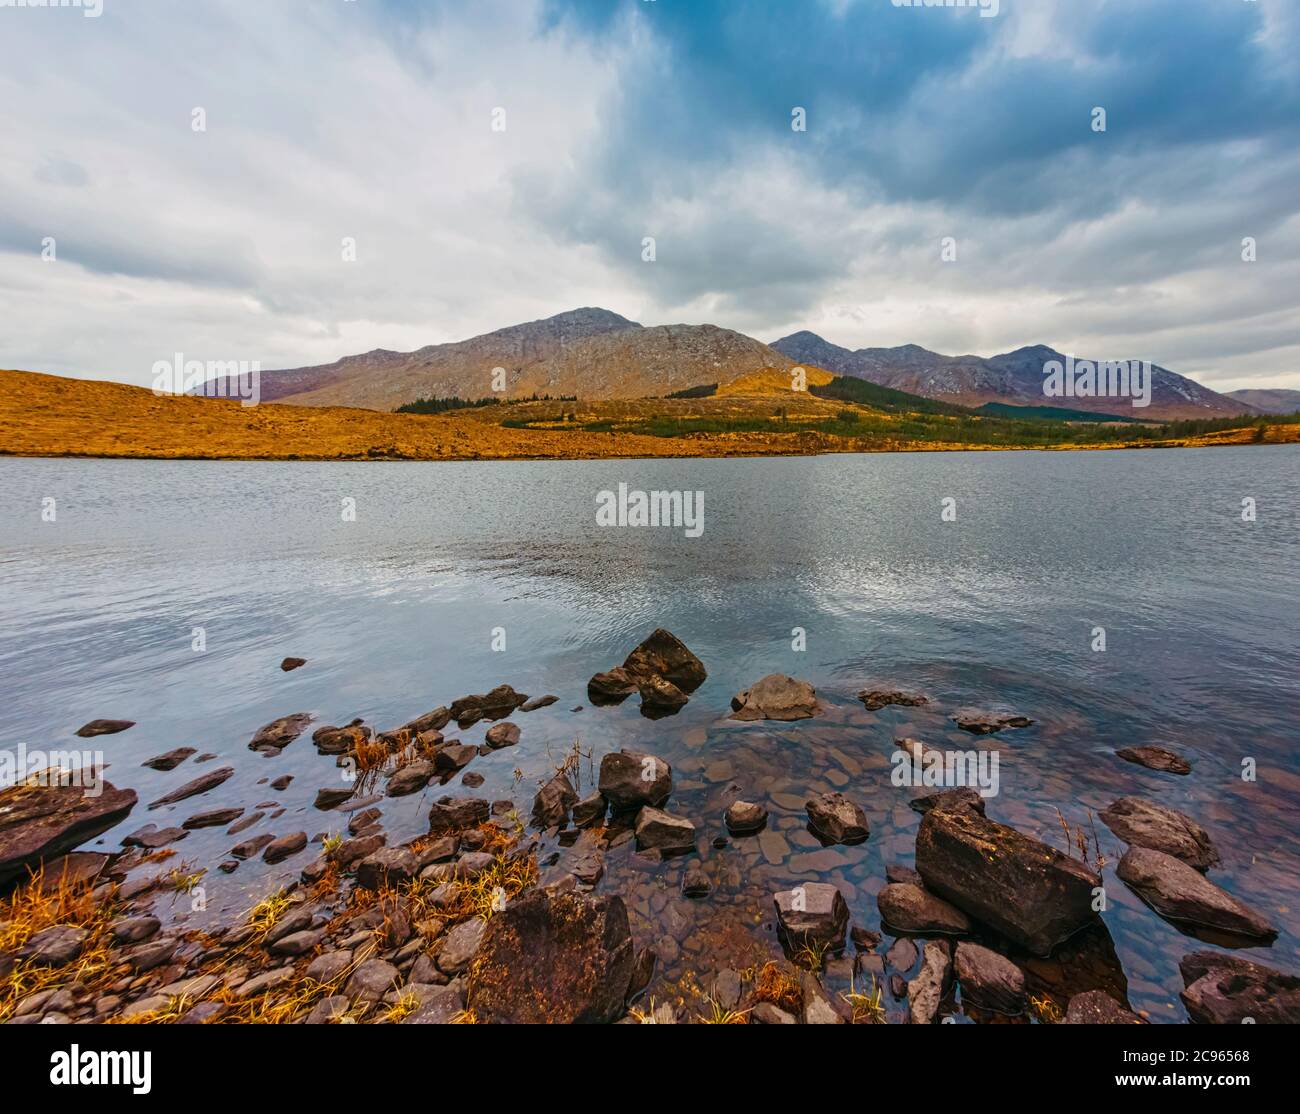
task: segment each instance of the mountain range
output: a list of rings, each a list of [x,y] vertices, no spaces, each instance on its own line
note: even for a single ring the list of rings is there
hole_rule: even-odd
[[[1264,413],[1287,414],[1300,412],[1300,390],[1282,389],[1242,389],[1227,392],[1225,396],[1247,405],[1256,410]]]
[[[725,384],[752,373],[804,365],[932,399],[973,407],[993,403],[1028,406],[1061,405],[1076,410],[1161,420],[1231,416],[1255,410],[1250,400],[1222,395],[1164,368],[1153,368],[1151,405],[1135,409],[1126,398],[1047,398],[1043,392],[1044,362],[1066,357],[1046,345],[1035,345],[991,357],[942,355],[916,345],[849,350],[810,332],[797,332],[768,345],[743,334],[708,324],[647,327],[605,309],[587,307],[455,342],[429,346],[407,353],[379,349],[319,366],[262,372],[261,399],[306,406],[343,406],[390,410],[420,398],[524,398],[535,396],[622,399],[656,397],[707,384]],[[222,386],[215,379],[193,393],[218,393]]]

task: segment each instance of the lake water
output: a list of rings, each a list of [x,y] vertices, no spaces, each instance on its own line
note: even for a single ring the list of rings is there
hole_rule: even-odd
[[[625,844],[609,852],[602,887],[626,894],[639,940],[661,945],[660,1001],[715,970],[777,956],[769,894],[798,880],[835,880],[849,896],[855,924],[878,928],[875,900],[887,863],[911,864],[918,817],[888,777],[894,737],[908,733],[940,746],[998,748],[1001,786],[987,813],[1063,848],[1060,813],[1076,827],[1120,795],[1143,795],[1191,814],[1211,832],[1225,860],[1209,877],[1271,918],[1283,931],[1275,945],[1243,953],[1294,972],[1300,943],[1300,739],[1300,527],[1300,446],[1127,452],[891,454],[790,459],[358,464],[44,460],[0,460],[4,608],[0,614],[0,746],[67,749],[79,725],[95,717],[138,720],[133,730],[100,739],[111,781],[141,794],[133,816],[92,845],[110,848],[147,819],[169,824],[214,806],[276,800],[285,813],[246,832],[341,831],[347,818],[311,808],[317,789],[340,784],[333,758],[318,755],[307,733],[273,759],[247,750],[256,728],[287,713],[310,711],[321,725],[361,718],[379,730],[500,682],[559,703],[515,718],[522,743],[473,761],[487,799],[514,797],[526,815],[534,790],[576,741],[595,758],[622,746],[650,751],[672,762],[677,786],[669,808],[696,821],[713,895],[691,902],[678,893],[684,861],[647,865]],[[1154,1020],[1183,1020],[1176,960],[1201,945],[1158,919],[1112,874],[1122,843],[1096,820],[1107,866],[1108,938],[1086,949]],[[585,683],[663,625],[703,659],[710,676],[679,715],[653,721],[640,716],[636,697],[614,708],[591,708]],[[247,906],[302,869],[311,851],[274,868],[252,860],[227,877],[214,869],[235,840],[219,828],[192,833],[176,850],[206,875],[209,916]],[[703,491],[705,531],[596,527],[596,495],[623,482],[635,489]],[[791,725],[726,721],[730,696],[771,671],[812,680],[827,714]],[[841,787],[865,807],[873,833],[864,846],[822,850],[791,800]],[[141,760],[184,744],[217,755],[237,773],[216,791],[151,813],[145,804],[217,763],[156,773]],[[712,848],[731,785],[772,808],[771,837]],[[945,718],[958,705],[1001,703],[1033,717],[1034,726],[975,743]],[[1194,763],[1190,777],[1159,774],[1114,758],[1116,746],[1165,743]],[[457,785],[383,803],[390,843],[422,832],[429,801]],[[854,693],[876,681],[919,687],[935,700],[927,707],[865,711]],[[277,666],[289,654],[309,661],[286,675]],[[282,793],[264,783],[287,772],[295,777]],[[1243,759],[1255,760],[1257,780],[1242,780]],[[44,499],[55,499],[56,521],[42,521]],[[791,648],[795,627],[806,632],[806,650]],[[1095,627],[1105,628],[1105,652],[1093,650]],[[956,522],[940,516],[947,498],[955,500]],[[486,723],[459,735],[478,743]]]

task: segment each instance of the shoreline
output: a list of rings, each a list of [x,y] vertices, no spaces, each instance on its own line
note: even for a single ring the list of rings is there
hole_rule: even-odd
[[[1280,930],[1264,913],[1231,896],[1232,867],[1197,820],[1161,802],[1177,785],[1132,780],[1098,817],[1065,829],[1065,852],[1008,823],[1012,802],[999,798],[996,763],[977,763],[980,748],[1033,728],[1041,710],[992,705],[958,707],[918,689],[875,681],[855,694],[866,713],[927,707],[964,740],[945,744],[896,737],[877,775],[914,794],[899,804],[921,817],[907,851],[892,849],[869,889],[839,880],[835,864],[865,855],[879,838],[848,778],[824,790],[814,768],[846,760],[831,748],[810,760],[807,793],[765,792],[742,778],[724,790],[715,813],[679,802],[691,781],[655,748],[594,752],[575,742],[552,772],[493,801],[475,760],[506,748],[537,746],[528,714],[558,702],[556,695],[530,697],[507,684],[453,700],[389,730],[318,724],[310,713],[288,714],[257,729],[246,748],[265,760],[297,741],[345,772],[337,787],[318,790],[313,821],[298,832],[298,813],[247,835],[271,807],[212,796],[235,770],[196,771],[193,747],[168,752],[142,763],[186,782],[152,802],[106,783],[99,798],[59,785],[21,785],[0,795],[12,818],[1,844],[0,934],[0,1023],[303,1023],[934,1024],[954,1016],[981,1023],[1140,1024],[1168,1019],[1129,1003],[1130,977],[1094,897],[1105,884],[1128,887],[1152,917],[1180,928],[1181,1002],[1191,1023],[1294,1022],[1300,1018],[1296,979],[1261,962],[1197,946],[1269,948]],[[668,939],[647,935],[635,912],[658,894],[722,923],[731,907],[724,858],[745,853],[788,864],[762,880],[764,933],[741,947],[687,956]],[[680,711],[707,679],[705,664],[671,633],[660,628],[586,686],[595,707],[638,699],[651,722]],[[795,677],[770,673],[731,698],[728,721],[746,733],[827,720],[828,694]],[[297,877],[202,928],[173,911],[202,890],[209,869],[231,874],[249,859],[290,864]],[[1115,750],[1115,762],[1195,779],[1195,767],[1163,746]],[[171,848],[188,830],[222,826],[232,850],[198,864]],[[145,824],[112,853],[77,849],[131,816],[164,824],[197,809],[178,829]],[[383,810],[418,802],[423,834],[390,843]],[[787,838],[806,823],[818,869],[795,868]],[[91,720],[75,734],[91,738],[131,730],[133,721]],[[1115,863],[1099,842],[1099,825],[1129,847]],[[449,735],[485,725],[481,746]],[[308,836],[331,815],[339,826]]]

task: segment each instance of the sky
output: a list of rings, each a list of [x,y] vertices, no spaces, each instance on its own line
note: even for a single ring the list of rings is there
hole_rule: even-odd
[[[768,340],[805,328],[849,348],[915,343],[944,353],[990,355],[1036,342],[1095,359],[1146,358],[1219,389],[1300,386],[1300,4],[1284,0],[985,0],[988,9],[896,6],[892,0],[246,0],[85,0],[85,8],[27,8],[0,1],[0,366],[149,384],[158,360],[258,361],[263,368],[307,366],[378,348],[410,350],[593,304],[647,324],[712,323]]]

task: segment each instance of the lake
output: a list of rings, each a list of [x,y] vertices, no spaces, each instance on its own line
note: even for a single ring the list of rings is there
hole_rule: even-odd
[[[648,863],[626,843],[610,851],[600,887],[626,894],[637,941],[661,943],[660,1000],[724,966],[745,967],[777,954],[770,893],[801,879],[836,881],[849,897],[855,925],[879,928],[875,899],[889,864],[910,865],[919,817],[889,776],[894,737],[908,734],[940,746],[998,750],[1001,787],[987,814],[1065,849],[1062,820],[1077,829],[1118,796],[1141,795],[1188,813],[1209,830],[1225,860],[1208,875],[1282,929],[1275,945],[1241,953],[1288,971],[1298,967],[1300,869],[1300,577],[1300,446],[1200,450],[887,454],[776,459],[467,463],[297,463],[0,459],[4,607],[0,613],[0,746],[68,749],[80,724],[97,717],[137,720],[134,729],[88,742],[103,752],[111,781],[141,794],[132,816],[91,845],[110,849],[145,821],[172,824],[207,808],[274,801],[285,812],[236,838],[208,828],[177,844],[178,858],[206,870],[207,912],[193,922],[246,908],[307,865],[311,851],[273,868],[253,859],[228,876],[214,870],[234,842],[262,831],[342,832],[347,817],[311,808],[317,789],[340,785],[333,758],[318,755],[307,733],[271,759],[247,749],[256,728],[289,712],[388,729],[457,697],[505,684],[559,703],[511,719],[523,729],[520,745],[475,759],[486,799],[513,797],[526,815],[537,786],[578,742],[585,772],[612,748],[649,750],[674,766],[673,811],[695,821],[713,894],[696,902],[679,894],[684,862]],[[1096,818],[1095,831],[1106,859],[1108,939],[1090,946],[1090,962],[1122,967],[1130,1002],[1157,1020],[1183,1020],[1177,959],[1203,945],[1159,919],[1113,876],[1123,844]],[[672,630],[704,661],[710,676],[677,716],[645,719],[635,697],[616,707],[591,707],[586,680],[616,665],[656,626]],[[703,530],[596,525],[599,492],[629,490],[703,492]],[[727,721],[730,696],[773,671],[811,680],[826,706],[823,716],[790,724]],[[837,787],[863,804],[872,827],[865,845],[824,849],[803,825],[802,797]],[[731,785],[771,808],[770,838],[712,847]],[[1033,726],[976,741],[946,719],[955,706],[1001,704],[1033,718]],[[390,843],[423,832],[429,802],[456,785],[382,803]],[[1169,745],[1194,765],[1189,777],[1156,773],[1114,757],[1117,746]],[[218,763],[237,770],[218,790],[150,813],[145,804]],[[876,682],[924,689],[932,704],[867,711],[854,694]],[[219,756],[163,774],[139,763],[181,745]],[[289,674],[278,667],[289,654],[309,661]],[[280,793],[266,783],[287,773],[293,782]],[[476,744],[487,723],[457,734]]]

